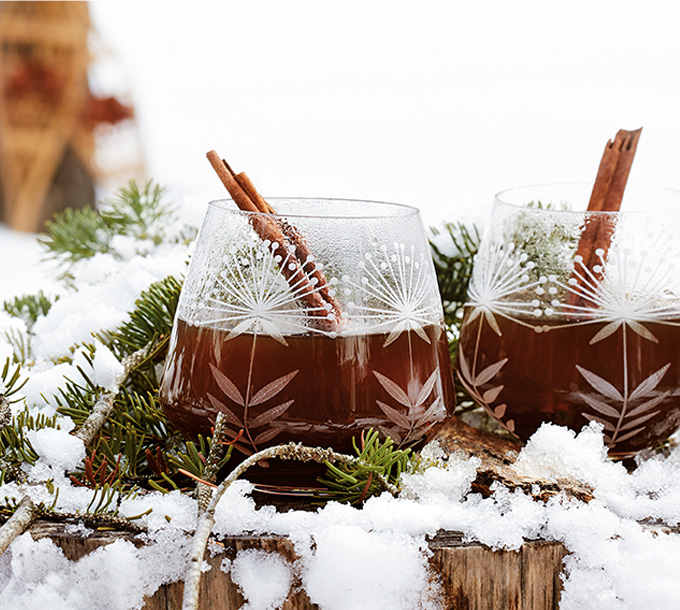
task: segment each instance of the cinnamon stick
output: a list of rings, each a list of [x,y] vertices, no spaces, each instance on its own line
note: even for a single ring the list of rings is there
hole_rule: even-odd
[[[299,298],[306,305],[308,315],[314,318],[315,326],[323,330],[337,331],[340,319],[340,308],[336,301],[330,296],[327,282],[315,265],[310,272],[304,268],[309,266],[309,250],[301,237],[291,240],[277,220],[269,215],[275,212],[259,193],[245,173],[235,174],[229,165],[214,150],[207,153],[207,157],[213,168],[239,208],[244,211],[254,213],[250,220],[253,227],[261,239],[270,241],[274,246],[274,254],[280,256],[283,263],[280,267],[282,273]],[[316,286],[311,280],[316,277]],[[329,313],[335,314],[329,319]]]
[[[603,154],[587,211],[619,211],[625,188],[635,154],[642,129],[631,131],[619,130],[614,140],[608,141]]]
[[[341,308],[338,302],[330,293],[330,286],[322,272],[313,264],[310,269],[308,263],[314,258],[304,238],[296,228],[280,218],[275,219],[283,233],[295,248],[295,254],[299,262],[308,274],[312,278],[316,278],[316,286],[325,302],[331,305],[331,310],[340,320]],[[261,213],[276,214],[275,210],[261,195],[244,171],[236,175],[224,158],[222,163]]]
[[[620,209],[626,185],[642,129],[631,131],[619,130],[614,139],[607,142],[598,170],[588,207],[586,212],[616,212]],[[568,304],[572,306],[585,306],[585,299],[577,288],[583,284],[584,276],[584,266],[598,280],[602,278],[603,267],[615,228],[614,219],[607,215],[592,214],[586,216],[586,224],[580,238],[576,254],[579,268],[575,268],[572,278],[576,281],[573,292],[569,294]]]

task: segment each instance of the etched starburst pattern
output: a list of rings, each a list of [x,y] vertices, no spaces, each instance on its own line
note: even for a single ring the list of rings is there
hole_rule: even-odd
[[[595,254],[600,262],[589,269],[580,256],[575,257],[574,274],[567,284],[557,282],[572,297],[567,302],[553,301],[553,306],[561,308],[561,312],[569,319],[576,319],[582,323],[603,322],[607,324],[590,340],[591,345],[611,335],[624,325],[642,337],[656,343],[659,339],[643,324],[652,322],[677,325],[680,318],[680,284],[675,279],[675,270],[673,260],[661,260],[644,250],[636,257],[627,248],[621,251],[611,250],[606,261],[603,249],[598,249]]]
[[[346,277],[342,279],[356,290],[361,300],[361,304],[348,303],[349,314],[356,320],[360,319],[368,331],[389,333],[383,346],[388,345],[397,339],[403,332],[412,331],[423,340],[430,344],[429,338],[422,327],[442,322],[441,306],[433,274],[428,267],[424,254],[413,246],[408,247],[402,243],[394,243],[391,248],[386,245],[381,245],[376,255],[367,252],[358,265],[361,271],[360,283],[352,282]]]
[[[477,256],[468,292],[469,301],[465,304],[472,308],[466,320],[466,325],[482,315],[498,336],[502,334],[495,316],[500,315],[512,318],[518,315],[525,317],[529,315],[540,316],[544,313],[540,307],[540,302],[530,291],[534,291],[534,295],[542,296],[546,290],[543,286],[550,280],[546,276],[531,280],[530,273],[536,265],[529,260],[526,253],[518,253],[514,243],[495,242]]]
[[[276,253],[279,245],[266,240],[251,243],[241,247],[232,246],[223,262],[223,267],[213,275],[213,289],[207,299],[204,309],[210,316],[207,322],[212,325],[219,325],[229,330],[227,340],[248,331],[255,333],[262,332],[286,345],[285,335],[303,332],[325,332],[307,325],[310,316],[324,315],[331,320],[330,305],[325,310],[306,306],[300,299],[308,288],[303,276],[320,267],[311,255],[301,266],[294,262],[294,246],[291,246],[285,257]],[[297,272],[287,280],[280,271],[287,266],[293,271],[297,266]],[[316,293],[324,287],[313,277],[310,281]]]

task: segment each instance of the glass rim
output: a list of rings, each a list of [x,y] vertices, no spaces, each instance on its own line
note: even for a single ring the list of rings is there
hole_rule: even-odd
[[[514,203],[504,198],[507,194],[535,189],[555,189],[555,194],[559,194],[559,188],[569,188],[580,187],[589,189],[588,194],[592,191],[593,183],[584,181],[573,181],[571,182],[558,182],[536,183],[507,188],[497,192],[494,196],[494,205],[499,204],[520,210],[548,214],[581,215],[585,214],[592,215],[606,215],[664,213],[680,212],[680,189],[676,188],[649,184],[632,183],[627,185],[624,194],[624,202],[626,193],[633,191],[661,192],[678,196],[678,208],[661,208],[635,209],[612,211],[595,211],[567,209],[530,208],[525,204]]]
[[[410,205],[390,202],[344,198],[318,197],[304,197],[300,196],[292,197],[277,196],[264,198],[267,202],[286,201],[309,201],[322,202],[327,204],[333,202],[343,202],[355,204],[370,204],[384,209],[401,210],[403,213],[383,214],[370,214],[361,215],[349,213],[312,214],[308,213],[287,213],[275,212],[275,213],[247,211],[239,209],[232,198],[224,198],[209,201],[208,206],[221,210],[250,216],[263,215],[274,218],[303,218],[334,219],[354,219],[358,220],[373,219],[383,219],[406,218],[420,215],[420,209]],[[228,207],[224,204],[234,204],[234,208]]]

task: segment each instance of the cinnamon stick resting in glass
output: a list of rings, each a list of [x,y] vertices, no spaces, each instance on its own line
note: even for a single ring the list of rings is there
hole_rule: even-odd
[[[314,258],[302,235],[292,226],[280,218],[274,217],[275,211],[259,193],[245,173],[235,174],[229,165],[214,150],[207,153],[208,160],[238,207],[245,212],[252,212],[251,225],[262,240],[269,240],[272,244],[274,256],[280,256],[286,264],[279,266],[283,275],[305,305],[307,313],[313,319],[314,327],[331,332],[337,332],[341,318],[340,306],[330,293],[328,281],[314,262]]]
[[[620,209],[626,185],[642,129],[631,131],[619,130],[613,140],[608,141],[603,154],[587,210],[589,212],[616,212]],[[615,228],[614,218],[594,214],[586,217],[586,223],[578,244],[575,259],[576,263],[582,270],[586,269],[599,280],[602,276],[603,268]],[[586,306],[582,292],[576,289],[569,294],[569,305],[579,307]],[[581,271],[575,268],[571,278],[576,282],[575,286],[581,285],[585,279]]]

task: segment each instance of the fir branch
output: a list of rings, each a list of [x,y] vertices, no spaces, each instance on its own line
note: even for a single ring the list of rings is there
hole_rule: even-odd
[[[101,216],[109,230],[118,234],[132,235],[139,239],[150,239],[157,244],[161,242],[163,235],[161,220],[170,221],[174,219],[174,209],[169,204],[162,202],[166,189],[148,180],[141,191],[135,180],[131,180],[127,186],[119,190],[115,199],[105,201],[101,207]]]
[[[19,296],[4,302],[3,308],[10,316],[22,319],[29,330],[31,329],[39,317],[45,316],[59,297],[57,295],[53,301],[44,294],[40,289],[36,294]]]
[[[8,520],[0,529],[0,555],[1,557],[15,539],[27,530],[36,517],[36,508],[29,496],[25,495],[21,500],[13,514]]]
[[[205,438],[199,434],[197,440],[197,444],[192,441],[185,441],[184,446],[185,451],[178,450],[167,454],[166,460],[168,467],[167,473],[174,475],[178,473],[186,476],[198,482],[196,494],[199,499],[199,510],[203,510],[205,506],[205,500],[201,500],[201,494],[208,494],[208,501],[212,484],[217,474],[228,462],[232,453],[231,444],[225,453],[224,448],[225,442],[214,437]],[[218,429],[215,434],[219,434],[220,439],[224,437],[224,431]],[[167,475],[164,479],[168,480]]]
[[[162,280],[155,282],[147,289],[143,291],[135,303],[135,308],[130,314],[129,320],[114,332],[101,335],[102,341],[110,347],[119,358],[142,348],[160,337],[162,341],[157,344],[156,349],[161,349],[169,339],[182,286],[182,281],[171,275]]]
[[[460,310],[464,304],[467,297],[467,291],[472,272],[474,258],[479,248],[480,240],[480,233],[475,225],[467,226],[462,223],[446,223],[442,229],[430,228],[434,236],[430,241],[438,284],[447,320],[447,324],[456,326],[460,324]]]
[[[410,449],[400,450],[395,448],[392,439],[388,437],[381,444],[378,431],[372,429],[365,433],[362,431],[359,448],[353,438],[353,444],[358,460],[357,464],[342,463],[335,467],[332,463],[326,463],[327,469],[326,477],[318,479],[329,491],[324,494],[324,498],[354,504],[360,503],[370,496],[376,495],[386,489],[383,482],[388,482],[395,487],[402,473],[410,468],[412,453]]]
[[[45,428],[58,428],[56,416],[48,417],[43,414],[32,416],[27,407],[14,416],[11,423],[0,430],[0,477],[3,481],[14,478],[20,473],[22,464],[33,464],[38,460],[38,455],[28,439],[27,431],[32,430],[39,430]]]
[[[39,237],[38,241],[47,251],[49,257],[67,263],[73,263],[84,258],[92,257],[97,253],[107,252],[112,235],[101,215],[95,210],[89,207],[84,207],[77,210],[70,208],[54,215],[53,219],[45,222],[46,234]]]
[[[21,365],[17,363],[12,372],[12,361],[8,358],[7,358],[3,367],[0,371],[0,387],[5,398],[11,403],[17,402],[21,399],[18,397],[11,399],[11,397],[18,394],[19,392],[27,382],[28,378],[21,379]]]
[[[337,463],[354,468],[359,467],[370,468],[368,464],[363,464],[359,458],[339,453],[329,448],[309,447],[294,443],[289,443],[268,448],[251,455],[235,468],[225,480],[214,490],[208,506],[199,519],[192,543],[190,558],[185,577],[184,593],[182,610],[196,610],[198,606],[199,589],[202,563],[208,539],[215,522],[215,509],[222,496],[232,483],[251,467],[260,461],[273,458],[306,462],[313,461],[321,463]],[[386,490],[396,496],[399,491],[397,487],[388,481],[383,479],[380,483]],[[376,472],[375,477],[380,480],[382,476]]]
[[[224,456],[224,444],[226,416],[221,412],[219,412],[215,422],[212,439],[205,466],[201,479],[209,483],[213,483],[220,468],[224,465],[231,455],[233,445],[229,445],[225,461]],[[203,482],[198,482],[196,490],[199,514],[203,513],[206,509],[209,503],[212,492],[211,486],[207,485]]]
[[[77,210],[69,208],[55,215],[52,220],[45,222],[46,234],[40,237],[38,241],[46,250],[49,257],[67,264],[71,264],[99,253],[111,252],[111,240],[117,235],[126,235],[142,240],[150,239],[154,244],[159,244],[165,238],[162,220],[173,220],[174,212],[171,206],[163,202],[164,189],[149,180],[141,190],[133,179],[127,187],[119,190],[115,199],[104,202],[97,211],[88,206]]]
[[[123,369],[117,377],[115,381],[115,389],[107,391],[98,398],[91,413],[79,429],[73,434],[78,438],[82,440],[86,446],[90,445],[98,433],[107,421],[113,411],[115,399],[123,384],[132,371],[147,359],[149,353],[153,351],[156,346],[152,343],[128,356],[121,362]]]
[[[3,332],[7,345],[11,346],[13,355],[12,358],[12,362],[18,364],[25,364],[31,357],[31,349],[29,337],[21,331],[15,328],[9,328]]]

